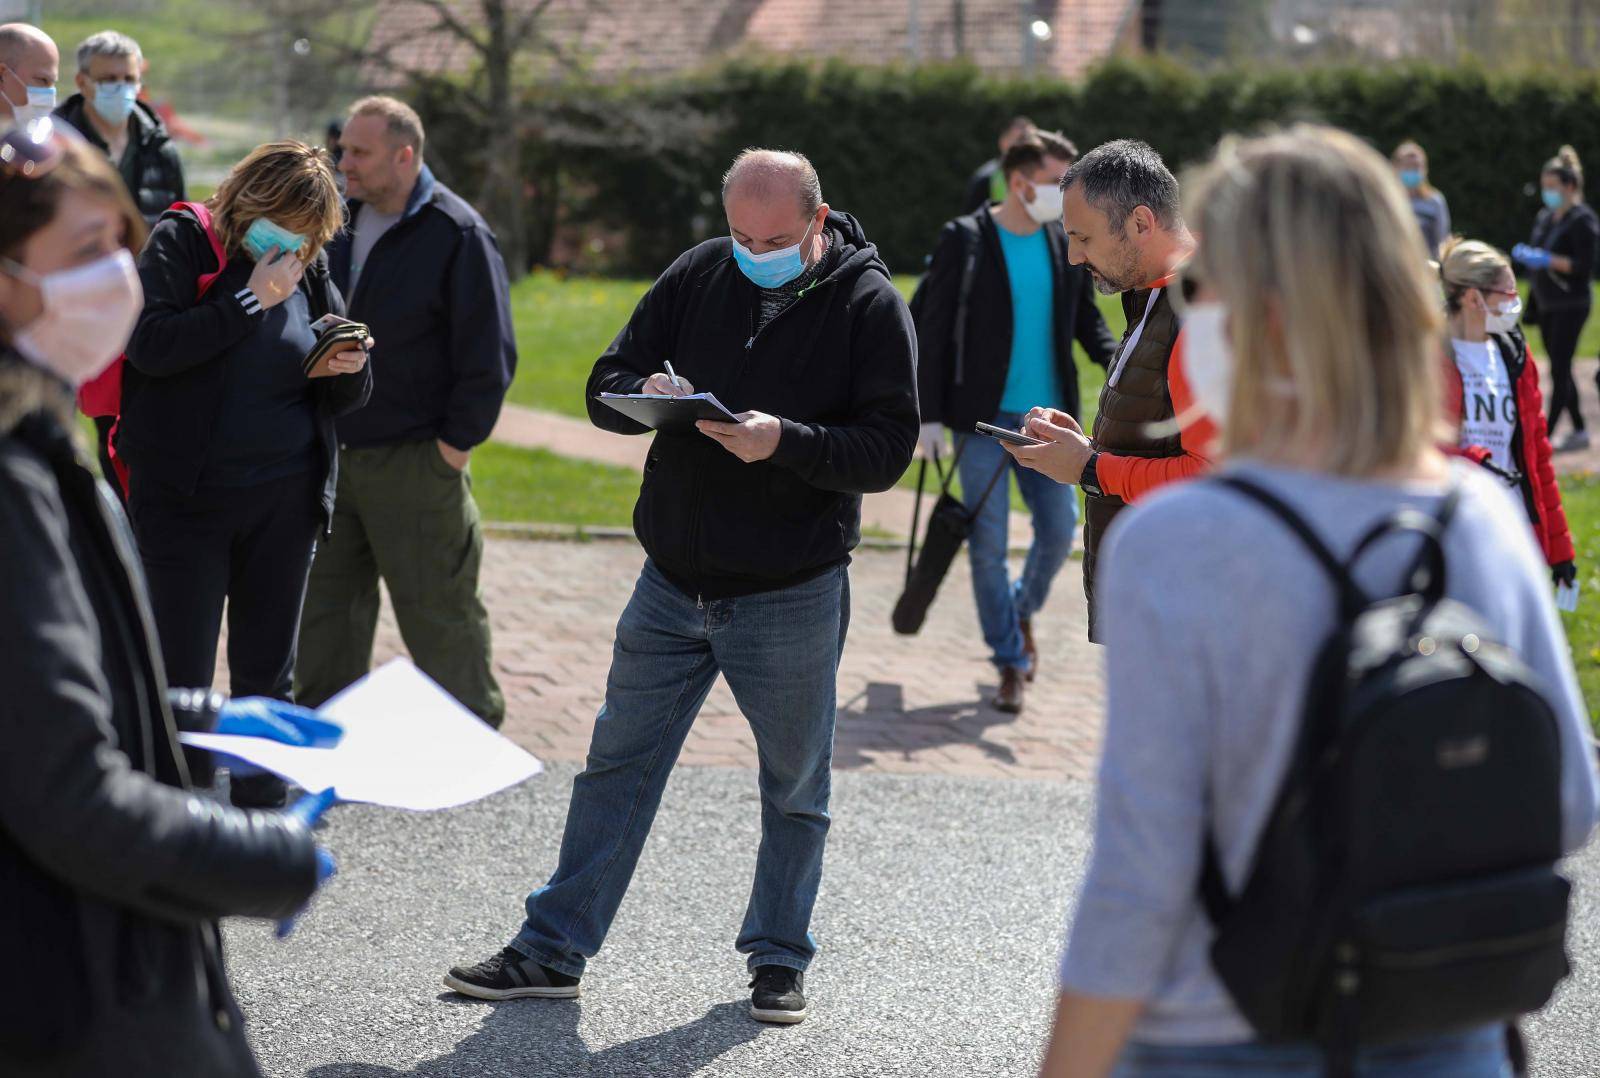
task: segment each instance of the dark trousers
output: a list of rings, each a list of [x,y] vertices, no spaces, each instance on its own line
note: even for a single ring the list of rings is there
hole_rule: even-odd
[[[1570,415],[1574,431],[1584,431],[1585,423],[1580,411],[1578,393],[1573,374],[1573,360],[1581,332],[1590,314],[1590,307],[1580,308],[1542,312],[1539,323],[1542,341],[1551,366],[1552,390],[1549,406],[1548,426],[1553,435],[1557,423],[1564,413]]]
[[[146,576],[169,683],[180,688],[211,686],[225,601],[228,618],[228,657],[231,695],[292,699],[292,679],[299,619],[319,525],[322,478],[315,470],[241,488],[202,488],[191,495],[133,476],[130,514]]]

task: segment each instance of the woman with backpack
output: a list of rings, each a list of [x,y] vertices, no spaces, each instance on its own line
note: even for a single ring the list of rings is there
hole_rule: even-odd
[[[149,622],[141,575],[121,506],[87,466],[73,411],[73,392],[115,360],[142,304],[133,255],[146,227],[105,154],[44,118],[0,135],[0,498],[0,868],[0,954],[11,971],[0,1009],[0,1073],[10,1078],[169,1078],[176,1075],[252,1078],[260,1076],[226,974],[217,919],[225,915],[280,920],[302,908],[325,874],[307,811],[247,812],[202,799],[191,790],[175,729],[260,733],[266,725],[327,728],[301,709],[245,701],[222,704],[205,692],[169,691]]]
[[[1107,709],[1092,858],[1070,927],[1045,1075],[1184,1076],[1222,1074],[1502,1077],[1508,1070],[1507,1019],[1540,1005],[1566,968],[1561,948],[1566,892],[1553,864],[1589,838],[1599,800],[1585,711],[1541,556],[1520,507],[1491,473],[1436,449],[1441,422],[1438,284],[1413,237],[1407,199],[1383,159],[1349,133],[1303,126],[1252,140],[1226,140],[1186,195],[1201,247],[1185,273],[1199,287],[1184,316],[1182,361],[1201,408],[1221,426],[1221,473],[1158,493],[1120,519],[1101,563]],[[1373,901],[1370,886],[1410,878]],[[1396,850],[1399,835],[1429,837]]]
[[[1440,273],[1445,292],[1452,362],[1445,367],[1446,416],[1455,423],[1458,450],[1504,480],[1526,510],[1555,583],[1571,585],[1576,579],[1575,552],[1552,462],[1537,368],[1518,325],[1522,307],[1511,266],[1505,255],[1485,243],[1451,237],[1441,250]]]
[[[1570,417],[1572,430],[1559,446],[1559,451],[1582,450],[1590,445],[1572,371],[1573,358],[1592,307],[1592,284],[1600,241],[1600,217],[1583,199],[1583,170],[1575,149],[1564,145],[1555,157],[1545,163],[1540,179],[1543,207],[1538,213],[1529,242],[1512,247],[1512,257],[1531,272],[1532,307],[1551,366],[1552,386],[1548,427],[1553,432],[1564,414]]]
[[[224,603],[228,613],[228,662],[232,693],[291,700],[298,623],[316,538],[331,521],[339,455],[333,419],[364,404],[372,389],[364,351],[345,350],[330,361],[331,377],[308,378],[301,364],[317,343],[313,323],[327,315],[343,316],[344,301],[331,281],[322,248],[342,225],[342,202],[324,154],[300,142],[264,144],[235,166],[207,204],[185,204],[162,215],[138,261],[145,306],[128,347],[117,451],[130,470],[129,506],[169,676],[178,684],[205,686],[212,682]],[[234,804],[269,806],[284,802],[286,787],[270,774],[231,782]]]

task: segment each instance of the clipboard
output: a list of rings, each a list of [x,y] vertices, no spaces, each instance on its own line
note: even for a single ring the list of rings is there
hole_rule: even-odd
[[[321,330],[316,343],[302,362],[303,373],[309,378],[333,377],[339,374],[328,369],[328,362],[332,356],[351,349],[364,350],[365,341],[371,336],[369,329],[363,324],[347,321],[338,321]]]
[[[670,433],[695,433],[695,423],[702,420],[732,423],[738,423],[739,419],[709,392],[678,397],[664,394],[623,394],[601,393],[594,398],[640,424],[658,431]]]

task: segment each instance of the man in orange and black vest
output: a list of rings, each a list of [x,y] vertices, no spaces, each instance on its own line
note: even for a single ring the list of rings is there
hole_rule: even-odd
[[[1097,641],[1094,578],[1095,559],[1108,526],[1122,508],[1160,485],[1198,475],[1210,465],[1205,455],[1216,432],[1212,423],[1196,410],[1178,360],[1179,320],[1170,295],[1175,272],[1196,246],[1181,217],[1177,181],[1153,148],[1136,140],[1120,140],[1100,146],[1083,157],[1063,176],[1063,222],[1069,241],[1069,261],[1087,266],[1101,294],[1120,294],[1128,325],[1101,393],[1091,439],[1067,413],[1035,407],[1025,420],[1024,432],[1046,441],[1044,447],[1006,447],[1020,463],[1064,483],[1080,485],[1085,493],[1084,583],[1089,609],[1089,637]]]

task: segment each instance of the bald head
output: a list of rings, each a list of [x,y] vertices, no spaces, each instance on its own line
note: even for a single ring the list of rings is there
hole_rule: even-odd
[[[59,76],[59,51],[50,37],[34,26],[23,23],[0,24],[0,126],[8,126],[15,119],[13,109],[28,104],[28,88],[54,88]]]
[[[759,149],[747,149],[738,155],[723,178],[722,191],[724,205],[734,198],[751,199],[770,204],[788,200],[794,200],[796,211],[808,218],[816,214],[822,203],[820,183],[814,167],[804,155],[796,152]]]

